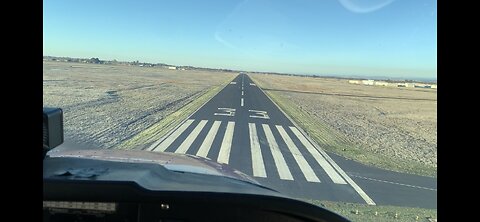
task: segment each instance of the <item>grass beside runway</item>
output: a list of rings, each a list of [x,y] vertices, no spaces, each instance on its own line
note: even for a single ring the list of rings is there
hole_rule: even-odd
[[[207,102],[212,98],[234,79],[236,76],[232,78],[218,86],[214,86],[207,90],[200,96],[176,111],[162,119],[162,120],[154,124],[145,130],[139,133],[128,140],[125,141],[115,148],[122,149],[133,149],[146,148],[147,145],[157,141],[168,133],[183,121],[199,109],[203,105]]]
[[[378,153],[368,152],[363,148],[349,142],[345,136],[328,126],[327,123],[323,122],[317,118],[314,118],[312,115],[282,96],[281,92],[275,91],[270,91],[266,90],[265,93],[291,118],[319,145],[324,149],[344,157],[364,164],[398,172],[407,173],[425,176],[436,177],[437,168],[433,167],[416,162],[404,159],[394,158]],[[257,81],[252,78],[256,85],[263,89],[262,83]]]
[[[375,206],[363,204],[336,202],[327,201],[309,200],[302,200],[322,207],[323,207],[339,214],[353,221],[371,221],[382,222],[393,221],[404,222],[409,221],[428,222],[437,221],[437,210],[435,209],[414,208],[408,207],[386,206]]]

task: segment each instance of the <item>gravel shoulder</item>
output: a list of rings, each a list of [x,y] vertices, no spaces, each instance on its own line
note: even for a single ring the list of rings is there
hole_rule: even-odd
[[[85,64],[79,63],[55,62],[43,61],[43,107],[58,107],[64,110],[64,119],[65,141],[97,148],[115,148],[126,141],[164,119],[181,108],[204,95],[214,96],[206,93],[225,83],[236,75],[235,73],[191,70],[172,70],[156,67],[144,67],[120,65]],[[129,144],[139,146],[143,144]]]
[[[437,165],[437,89],[396,88],[376,86],[353,85],[341,79],[257,74],[250,75],[265,92],[317,142],[325,149],[340,155],[366,164],[400,172],[436,177]]]

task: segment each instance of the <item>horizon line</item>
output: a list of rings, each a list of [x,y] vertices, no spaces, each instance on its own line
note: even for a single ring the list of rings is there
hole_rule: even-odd
[[[425,81],[432,82],[430,81],[436,82],[438,77],[395,77],[393,76],[391,77],[379,75],[355,74],[317,74],[295,73],[287,73],[283,72],[263,71],[241,70],[226,68],[199,67],[190,65],[180,65],[170,64],[158,62],[157,63],[143,62],[138,60],[132,61],[121,61],[116,59],[106,60],[102,60],[97,57],[85,58],[73,57],[65,56],[61,56],[43,55],[43,57],[63,58],[74,59],[85,59],[87,60],[96,58],[100,61],[106,61],[111,62],[115,61],[121,63],[133,63],[137,62],[143,64],[157,64],[173,66],[180,67],[190,67],[202,69],[225,70],[243,72],[257,73],[270,74],[289,75],[321,77],[347,78],[352,78],[356,79],[360,78],[380,80],[393,80],[391,79],[400,80],[416,80]]]

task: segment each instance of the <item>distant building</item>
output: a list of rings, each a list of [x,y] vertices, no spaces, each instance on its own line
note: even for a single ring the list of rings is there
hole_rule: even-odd
[[[415,86],[413,87],[418,88],[430,88],[430,85],[425,84],[421,83],[415,83]]]
[[[176,70],[178,68],[174,66],[169,66],[168,69],[172,70]]]
[[[419,88],[429,88],[436,89],[438,85],[434,84],[417,83],[409,82],[390,82],[384,81],[366,80],[348,80],[348,83],[353,84],[358,84],[369,85],[380,86],[399,87]]]
[[[374,85],[381,86],[387,86],[390,84],[388,82],[380,81],[376,81],[375,80]]]
[[[362,83],[365,85],[374,85],[374,80],[362,80]]]

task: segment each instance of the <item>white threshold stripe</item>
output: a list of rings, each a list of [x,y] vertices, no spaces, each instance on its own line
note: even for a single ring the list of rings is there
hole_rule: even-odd
[[[209,131],[207,135],[199,149],[196,155],[202,157],[207,157],[209,151],[213,143],[215,137],[218,131],[221,121],[215,121]]]
[[[368,205],[376,205],[376,204],[363,190],[335,163],[327,154],[323,149],[319,148],[320,149],[317,149],[329,162],[339,173],[354,189],[365,201]]]
[[[250,142],[252,157],[252,163],[253,175],[257,177],[267,177],[265,169],[264,163],[260,146],[257,133],[256,127],[254,123],[249,123],[249,132]]]
[[[293,156],[299,166],[307,181],[312,182],[320,182],[319,178],[316,175],[314,171],[303,156],[300,151],[283,127],[279,125],[275,125],[280,134]]]
[[[206,120],[201,120],[200,122],[194,129],[187,137],[177,149],[175,152],[176,153],[180,153],[185,154],[188,150],[201,131],[208,121]]]
[[[269,125],[266,124],[262,124],[271,152],[279,175],[281,179],[288,180],[293,180],[293,177],[278,146]]]
[[[318,150],[314,148],[312,144],[306,139],[296,127],[289,127],[292,131],[300,141],[312,155],[314,158],[324,170],[334,183],[339,184],[347,184],[347,183],[335,170],[326,160],[319,152]]]
[[[153,143],[150,147],[145,150],[149,151],[153,151],[160,143],[161,142],[165,139],[163,138],[160,139]],[[168,134],[167,136],[169,136]]]
[[[194,120],[193,119],[189,119],[184,123],[168,137],[163,141],[162,141],[158,147],[153,150],[153,151],[160,152],[164,152],[173,142],[178,136],[182,133],[192,124]]]
[[[367,204],[372,205],[376,205],[376,204],[359,186],[341,169],[327,154],[319,145],[315,143],[315,141],[308,137],[307,138],[314,146],[324,157],[337,171],[352,187],[365,201]],[[298,124],[285,113],[278,105],[275,101],[273,101],[269,95],[265,93],[263,89],[259,87],[263,94],[268,97],[271,102],[288,118],[294,125],[298,127]],[[305,134],[304,131],[302,134],[306,135]]]
[[[234,130],[235,122],[231,121],[229,121],[227,125],[227,126],[223,140],[220,149],[218,159],[217,157],[217,162],[222,163],[228,164],[229,163],[229,159],[231,148]]]
[[[243,108],[244,104],[244,100],[245,99],[241,98],[241,105]]]

